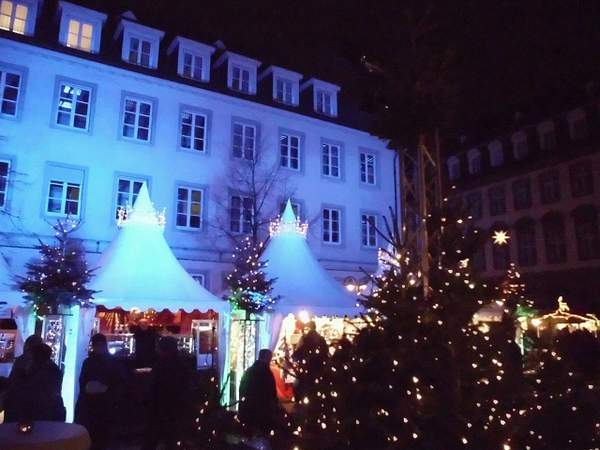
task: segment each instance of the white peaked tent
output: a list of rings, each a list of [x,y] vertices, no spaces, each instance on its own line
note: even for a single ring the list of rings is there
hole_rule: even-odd
[[[295,216],[289,199],[280,219],[271,224],[271,239],[261,259],[267,262],[266,273],[268,278],[276,278],[274,285],[273,295],[278,295],[282,297],[273,307],[274,312],[271,316],[270,333],[270,345],[272,349],[277,342],[283,318],[289,314],[299,315],[301,313],[317,317],[327,316],[354,317],[360,313],[361,308],[357,306],[356,297],[347,292],[321,265],[313,255],[306,241],[307,224],[301,224]]]
[[[98,291],[93,302],[110,309],[114,308],[147,310],[151,308],[160,311],[164,309],[175,311],[181,309],[187,312],[212,310],[219,313],[229,311],[229,305],[212,294],[193,279],[181,265],[172,252],[163,235],[164,218],[156,212],[151,202],[145,183],[141,188],[132,210],[128,214],[116,237],[102,255],[99,261],[95,276],[89,288]]]

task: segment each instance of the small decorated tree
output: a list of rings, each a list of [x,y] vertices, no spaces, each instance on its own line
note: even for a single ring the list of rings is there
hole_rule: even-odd
[[[237,247],[233,255],[233,271],[227,275],[227,283],[230,291],[226,299],[230,301],[234,309],[243,310],[248,314],[255,313],[259,313],[270,308],[278,299],[272,295],[274,279],[267,278],[264,269],[268,263],[260,259],[265,246],[261,242],[255,245],[249,236],[243,240],[241,245]]]
[[[40,240],[37,248],[41,257],[26,264],[27,273],[24,277],[16,276],[16,287],[26,294],[26,298],[32,303],[36,315],[41,316],[49,314],[57,314],[61,305],[68,306],[85,303],[91,300],[95,291],[89,289],[85,286],[91,280],[92,272],[88,268],[85,258],[85,253],[79,240],[75,239],[70,235],[79,227],[79,222],[66,219],[57,221],[52,227],[55,234],[56,243],[52,245],[46,244]]]

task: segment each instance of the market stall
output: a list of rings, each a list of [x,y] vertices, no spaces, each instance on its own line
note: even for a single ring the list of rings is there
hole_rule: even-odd
[[[274,350],[276,358],[282,358],[292,353],[309,321],[314,321],[318,331],[329,344],[345,336],[351,338],[356,332],[361,322],[359,316],[362,309],[357,304],[357,298],[350,293],[327,272],[313,255],[306,240],[308,225],[299,221],[295,216],[289,200],[281,218],[271,223],[270,231],[271,237],[262,259],[268,262],[266,269],[267,277],[276,279],[273,295],[282,296],[264,322],[261,344]]]
[[[100,258],[95,276],[89,288],[97,291],[94,302],[97,306],[94,329],[107,335],[111,353],[124,357],[133,356],[135,349],[134,330],[143,323],[160,335],[168,334],[178,339],[181,350],[195,356],[197,368],[223,368],[225,355],[223,351],[227,337],[227,322],[229,318],[229,305],[206,290],[188,274],[173,254],[163,235],[165,220],[164,212],[157,212],[151,203],[147,188],[143,185],[132,208],[120,210],[118,222],[119,228],[118,234]]]

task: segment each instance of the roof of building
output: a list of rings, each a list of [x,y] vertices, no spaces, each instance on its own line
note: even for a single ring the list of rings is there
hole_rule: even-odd
[[[141,310],[154,309],[158,311],[165,309],[173,311],[181,309],[189,312],[194,310],[223,312],[229,309],[229,305],[205,289],[186,272],[172,252],[163,235],[164,215],[157,213],[151,202],[147,188],[144,183],[132,209],[128,211],[117,235],[100,258],[96,275],[88,288],[99,291],[94,297],[94,303],[110,309],[117,308],[128,310],[136,308]]]
[[[272,235],[262,258],[267,262],[266,273],[269,278],[275,278],[273,294],[282,296],[272,309],[280,314],[296,313],[305,310],[317,316],[356,316],[361,310],[356,304],[356,298],[347,292],[321,265],[313,255],[306,241],[306,224],[302,225],[295,216],[289,199],[280,219],[272,224]]]

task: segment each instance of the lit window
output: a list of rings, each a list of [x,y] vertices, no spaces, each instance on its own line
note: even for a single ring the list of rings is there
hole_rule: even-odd
[[[232,83],[231,88],[238,91],[245,93],[250,93],[250,70],[242,68],[238,66],[233,66],[232,71]]]
[[[125,209],[134,205],[140,190],[145,180],[140,179],[126,178],[122,177],[118,179],[116,205],[115,217],[118,218],[118,212],[120,208]]]
[[[145,67],[150,67],[152,46],[150,41],[135,37],[131,37],[129,43],[129,55],[128,62],[139,65]]]
[[[59,215],[68,215],[78,217],[79,215],[79,206],[80,202],[81,186],[79,183],[75,183],[58,180],[51,180],[49,186],[47,204],[47,213]]]
[[[332,97],[330,92],[323,90],[316,90],[316,112],[323,114],[329,115],[333,115],[332,106]]]
[[[250,160],[253,160],[255,156],[256,144],[256,130],[255,126],[239,123],[233,123],[233,155],[238,158],[242,158]]]
[[[340,148],[338,145],[323,143],[322,146],[322,173],[324,176],[336,178],[340,178]]]
[[[361,217],[361,230],[362,244],[364,247],[375,248],[377,245],[377,239],[376,230],[377,228],[376,215],[362,214]]]
[[[181,115],[180,134],[180,146],[185,149],[195,150],[202,152],[206,150],[206,127],[207,119],[206,115],[188,111],[182,111]]]
[[[125,100],[124,105],[123,120],[122,137],[143,141],[149,141],[151,136],[152,107],[151,103],[128,97]]]
[[[360,176],[361,182],[367,184],[374,185],[376,181],[375,174],[375,155],[368,153],[360,153]]]
[[[252,229],[253,213],[253,203],[252,198],[243,196],[236,195],[231,197],[230,214],[230,231],[237,233],[250,233]]]
[[[192,79],[200,81],[203,79],[203,59],[201,56],[195,55],[189,52],[183,52],[183,76]]]
[[[0,160],[0,209],[4,209],[6,206],[8,187],[8,183],[10,168],[10,161],[4,160]]]
[[[69,83],[59,83],[59,94],[56,117],[56,124],[67,127],[84,130],[88,130],[91,95],[91,89],[85,88]]]
[[[281,133],[280,138],[280,165],[289,169],[298,170],[300,166],[300,137],[286,133]]]
[[[28,8],[26,5],[10,0],[2,0],[0,4],[0,29],[10,31],[19,34],[25,34],[26,30],[26,24],[28,13]]]
[[[293,104],[293,85],[291,81],[281,78],[276,78],[276,86],[275,99],[280,102],[288,104]]]
[[[202,203],[203,191],[198,189],[185,187],[178,187],[177,200],[177,216],[176,221],[177,227],[197,229],[201,228],[202,216]]]
[[[323,242],[339,244],[341,241],[341,226],[340,222],[341,216],[341,211],[338,209],[324,208],[322,212],[322,238]]]
[[[67,46],[70,47],[86,51],[91,51],[92,45],[93,27],[91,24],[82,22],[78,20],[70,19],[68,27]]]
[[[11,116],[15,117],[17,115],[18,99],[20,93],[21,83],[21,75],[11,71],[3,70],[0,66],[0,115]]]

